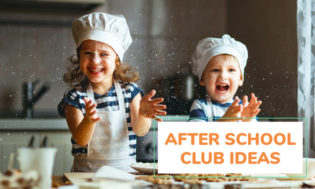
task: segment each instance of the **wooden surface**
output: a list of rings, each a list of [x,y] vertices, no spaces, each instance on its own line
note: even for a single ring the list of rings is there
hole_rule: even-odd
[[[71,185],[72,183],[63,175],[59,175],[57,176],[53,176],[52,179],[52,188],[54,188],[54,189],[59,187],[60,186],[67,185]]]
[[[243,186],[243,188],[275,188],[275,187],[280,188],[287,188],[294,187],[298,188],[305,185],[302,184],[308,184],[314,186],[315,186],[315,180],[297,180],[293,179],[289,180],[280,180],[270,179],[266,179],[262,181],[250,182],[240,182]],[[94,186],[98,185],[98,183],[93,181],[92,178],[94,174],[95,173],[66,173],[63,175],[57,176],[53,176],[53,189],[57,189],[59,186],[76,184],[89,186],[93,185]],[[224,185],[234,183],[232,182],[223,182],[221,183],[204,183],[207,185],[211,187],[218,188],[224,188]],[[113,185],[114,184],[118,185],[122,183],[112,181],[108,181],[106,185],[107,186]],[[125,185],[121,188],[126,188],[124,186],[129,183],[125,183]],[[174,184],[178,184],[180,183],[176,183]],[[130,182],[129,185],[131,184]]]
[[[90,182],[92,177],[95,173],[66,173],[63,175],[53,176],[52,181],[53,188],[58,188],[59,186],[66,185],[70,185],[74,183],[89,182]],[[137,172],[130,172],[131,174],[138,175],[142,175],[141,173]]]

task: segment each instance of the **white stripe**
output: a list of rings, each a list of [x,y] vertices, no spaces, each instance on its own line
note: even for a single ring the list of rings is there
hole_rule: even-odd
[[[96,110],[107,111],[117,111],[119,109],[118,106],[108,106],[106,107],[99,108]]]
[[[129,152],[132,152],[129,154],[134,153],[136,152],[136,149],[134,148],[129,148]]]
[[[76,97],[78,96],[77,93],[73,92],[72,93],[71,91],[70,96],[75,98]]]
[[[117,101],[117,97],[115,96],[107,96],[109,97],[104,97],[100,99],[96,99],[96,102],[99,103],[97,104],[106,102],[111,101]]]
[[[86,92],[82,92],[77,90],[77,94],[81,96],[87,96]]]
[[[81,105],[85,105],[85,104],[84,100],[80,98],[79,101],[79,102]]]
[[[132,145],[136,144],[136,139],[131,139],[133,140],[129,140],[129,144]]]

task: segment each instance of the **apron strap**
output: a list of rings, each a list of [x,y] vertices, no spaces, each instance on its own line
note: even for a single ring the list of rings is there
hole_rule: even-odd
[[[119,110],[125,109],[124,103],[124,99],[121,87],[119,83],[115,81],[114,80],[114,84],[118,100],[119,108]]]
[[[87,95],[90,100],[92,100],[93,103],[96,103],[94,96],[94,91],[93,93],[92,85],[89,83],[87,87]]]
[[[124,103],[124,99],[121,87],[119,83],[115,81],[114,80],[114,85],[116,92],[118,100],[119,110],[125,109]],[[92,85],[89,83],[87,87],[87,94],[88,98],[92,100],[95,104],[96,102],[94,96],[94,91],[93,93]]]

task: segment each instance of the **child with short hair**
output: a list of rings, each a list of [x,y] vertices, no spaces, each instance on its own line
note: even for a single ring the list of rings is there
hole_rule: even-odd
[[[259,108],[263,101],[258,101],[257,97],[252,92],[250,101],[248,101],[248,97],[244,95],[242,104],[240,104],[240,99],[234,96],[237,91],[238,87],[242,86],[244,81],[244,70],[247,62],[248,54],[246,46],[243,44],[226,34],[219,38],[212,38],[210,37],[200,40],[197,45],[192,58],[193,66],[193,73],[198,76],[200,85],[205,87],[207,95],[205,99],[195,99],[191,107],[190,114],[190,120],[195,121],[236,121],[240,120],[245,121],[252,121],[260,111]]]
[[[130,164],[135,162],[136,136],[143,136],[149,131],[151,124],[151,119],[155,118],[160,121],[156,116],[167,114],[164,110],[166,106],[159,103],[163,102],[163,98],[151,99],[156,94],[155,90],[150,91],[147,95],[142,98],[142,90],[134,83],[138,78],[137,72],[130,72],[130,67],[122,65],[123,55],[130,45],[132,41],[128,26],[124,17],[109,14],[101,12],[95,12],[81,17],[74,21],[72,27],[72,31],[77,50],[78,61],[72,61],[74,66],[64,78],[67,83],[75,84],[73,88],[67,92],[59,104],[58,109],[59,113],[66,118],[70,130],[72,134],[72,152],[74,159],[72,171],[87,172],[95,172],[100,166],[107,165],[129,171],[131,170]]]

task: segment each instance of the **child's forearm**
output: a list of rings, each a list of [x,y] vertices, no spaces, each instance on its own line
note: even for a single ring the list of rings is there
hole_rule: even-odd
[[[79,144],[81,146],[86,146],[92,137],[93,136],[95,123],[92,122],[84,118],[73,134],[73,137],[77,144]]]
[[[134,132],[137,136],[143,136],[148,133],[149,129],[150,131],[151,123],[151,119],[141,115],[138,115],[138,116],[135,122],[132,127]]]

